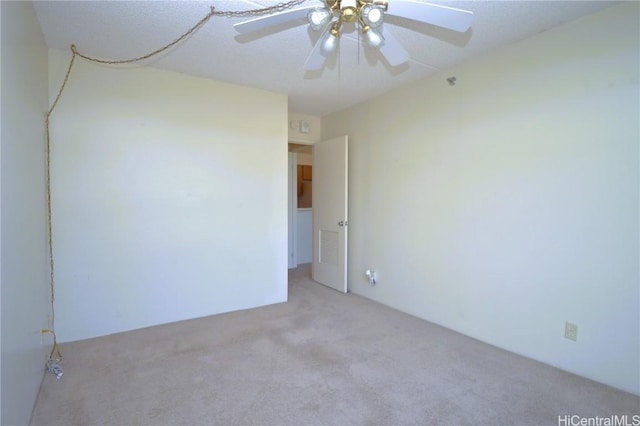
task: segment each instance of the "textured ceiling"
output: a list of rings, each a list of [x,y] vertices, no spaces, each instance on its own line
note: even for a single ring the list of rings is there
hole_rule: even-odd
[[[465,33],[459,33],[412,21],[389,17],[385,24],[411,55],[410,63],[391,68],[373,49],[363,47],[358,41],[358,33],[347,28],[342,37],[339,50],[320,71],[305,72],[302,67],[318,35],[310,29],[303,19],[249,35],[238,35],[232,25],[250,18],[230,18],[215,16],[189,38],[160,57],[145,63],[150,66],[282,93],[289,94],[289,111],[322,116],[377,96],[393,88],[405,85],[478,55],[536,34],[614,4],[614,2],[578,1],[430,1],[434,3],[472,11],[475,15],[471,28]],[[34,2],[36,12],[49,48],[67,49],[74,43],[80,52],[95,57],[122,59],[143,55],[171,42],[205,16],[213,5],[218,10],[245,10],[274,5],[273,1],[213,0],[208,2],[184,1],[52,1]],[[322,4],[319,0],[308,0],[304,5]],[[389,9],[393,8],[393,0],[389,0]]]

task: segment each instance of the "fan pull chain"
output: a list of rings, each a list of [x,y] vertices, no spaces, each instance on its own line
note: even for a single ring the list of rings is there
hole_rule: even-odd
[[[360,31],[357,31],[358,38],[357,43],[357,65],[360,65],[360,54],[361,54],[360,50],[361,46],[361,36]]]
[[[338,68],[338,79],[340,82],[341,78],[341,44],[338,44],[337,54]]]

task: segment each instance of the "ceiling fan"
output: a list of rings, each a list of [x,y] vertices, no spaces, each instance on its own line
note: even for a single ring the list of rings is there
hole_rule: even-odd
[[[429,24],[460,32],[468,31],[473,18],[473,13],[469,11],[412,0],[324,0],[324,7],[308,6],[289,10],[235,24],[234,28],[240,33],[249,33],[306,17],[312,30],[322,32],[304,64],[304,69],[310,71],[320,69],[330,53],[336,50],[339,42],[340,32],[343,25],[356,25],[367,43],[378,50],[392,67],[408,62],[410,55],[385,26],[384,19],[386,15],[399,17]]]

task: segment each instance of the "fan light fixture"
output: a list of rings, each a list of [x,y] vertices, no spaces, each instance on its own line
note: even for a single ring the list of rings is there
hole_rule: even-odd
[[[343,22],[353,22],[358,21],[362,32],[369,44],[378,49],[384,42],[384,38],[380,32],[374,29],[382,25],[385,11],[387,10],[388,5],[386,0],[325,0],[325,7],[320,7],[310,10],[307,17],[311,27],[314,31],[319,31],[326,25],[328,21],[337,16],[337,20],[330,26],[329,33],[323,43],[323,51],[328,52],[334,50],[337,45],[337,39],[340,34],[340,27]]]
[[[372,28],[376,28],[383,24],[384,11],[387,9],[377,5],[371,4],[367,4],[361,8],[360,15],[365,24]]]
[[[384,24],[385,15],[394,16],[409,20],[428,24],[459,32],[468,31],[473,18],[473,12],[424,2],[420,0],[393,0],[390,10],[387,0],[324,0],[324,7],[315,5],[286,10],[269,15],[234,24],[234,28],[241,34],[262,30],[276,25],[306,18],[312,30],[321,32],[306,60],[303,68],[309,72],[321,69],[328,55],[337,49],[343,24],[353,24],[359,28],[365,42],[377,50],[390,66],[394,67],[409,62],[410,55]],[[286,6],[290,3],[281,3]]]
[[[376,48],[377,48],[381,47],[384,42],[384,39],[380,32],[373,28],[369,28],[364,34],[365,38],[370,45]]]

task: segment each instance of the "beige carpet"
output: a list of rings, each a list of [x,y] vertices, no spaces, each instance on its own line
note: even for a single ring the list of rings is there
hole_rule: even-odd
[[[351,294],[344,295],[309,281],[307,267],[290,272],[290,301],[286,303],[139,330],[62,345],[65,373],[61,380],[46,374],[32,418],[32,425],[466,425],[558,425],[558,416],[577,415],[585,417],[640,414],[640,398],[498,349]]]

